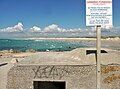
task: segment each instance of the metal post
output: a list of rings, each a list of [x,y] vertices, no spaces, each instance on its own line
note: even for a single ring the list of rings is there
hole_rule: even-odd
[[[96,61],[97,67],[97,71],[96,69],[97,73],[97,89],[100,89],[101,83],[100,85],[101,81],[101,66],[99,65],[101,65],[100,61],[101,47],[101,26],[99,25],[100,26],[96,26],[97,34],[97,46],[96,44],[97,48],[97,63]]]

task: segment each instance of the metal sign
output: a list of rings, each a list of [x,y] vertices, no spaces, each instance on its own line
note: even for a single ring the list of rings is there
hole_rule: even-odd
[[[112,26],[112,22],[113,24],[112,19],[112,0],[86,0],[86,26],[95,26],[99,25],[104,26]]]

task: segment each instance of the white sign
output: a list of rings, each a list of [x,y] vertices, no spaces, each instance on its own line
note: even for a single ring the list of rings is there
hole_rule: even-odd
[[[95,26],[99,25],[104,26],[112,26],[112,22],[113,24],[112,19],[112,0],[86,0],[86,26]]]

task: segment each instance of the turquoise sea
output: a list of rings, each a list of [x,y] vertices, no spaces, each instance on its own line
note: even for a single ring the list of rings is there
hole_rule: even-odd
[[[34,49],[32,50],[41,51],[68,51],[72,50],[76,48],[84,47],[88,47],[87,45],[78,43],[73,43],[66,41],[62,41],[58,40],[60,41],[56,40],[27,40],[13,39],[0,39],[0,50],[11,50],[9,49],[24,51]]]

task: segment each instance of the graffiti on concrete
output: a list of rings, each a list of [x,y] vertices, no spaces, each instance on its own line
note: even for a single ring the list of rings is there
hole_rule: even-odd
[[[67,66],[61,67],[57,67],[59,66],[55,67],[57,66],[37,66],[39,67],[35,70],[34,68],[33,70],[35,75],[34,78],[50,78],[55,79],[56,78],[60,79],[65,75],[70,73],[70,71],[69,71]]]
[[[78,75],[81,76],[79,75],[83,76],[87,75],[88,76],[90,72],[93,68],[91,67],[87,68],[85,67],[71,66],[39,66],[36,68],[32,69],[34,72],[34,78],[46,78],[57,79],[61,79],[65,76],[66,77],[68,75],[80,74]]]

